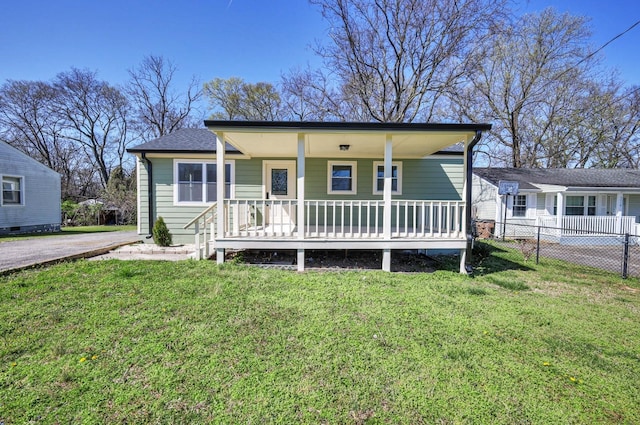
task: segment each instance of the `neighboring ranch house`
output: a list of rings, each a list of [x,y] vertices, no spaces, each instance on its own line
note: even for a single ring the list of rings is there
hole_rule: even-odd
[[[197,257],[215,252],[218,263],[224,261],[224,249],[296,249],[298,270],[303,270],[305,249],[378,249],[383,251],[382,270],[390,270],[392,249],[455,250],[461,253],[461,273],[467,270],[470,238],[471,152],[483,133],[492,127],[487,124],[430,124],[301,122],[204,121],[208,129],[184,129],[130,149],[138,158],[139,233],[147,234],[157,216],[162,216],[177,242],[195,242]]]
[[[0,141],[0,180],[2,187],[2,196],[0,200],[0,234],[13,234],[37,232],[56,232],[60,230],[61,220],[61,194],[60,175],[22,152],[5,143]]]
[[[473,202],[472,215],[477,220],[489,220],[500,224],[507,221],[506,236],[530,236],[537,230],[524,226],[543,226],[542,233],[561,243],[580,242],[579,237],[587,235],[633,234],[639,236],[640,208],[640,171],[629,169],[534,169],[512,168],[473,168]],[[514,196],[502,196],[498,194],[499,181],[513,181],[519,183],[519,193]],[[496,236],[501,236],[502,226],[496,225]]]

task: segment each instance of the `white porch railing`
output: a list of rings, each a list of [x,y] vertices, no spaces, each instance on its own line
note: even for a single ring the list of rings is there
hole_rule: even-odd
[[[304,239],[384,239],[384,201],[378,200],[306,200],[304,204]],[[224,238],[279,238],[290,239],[298,236],[297,216],[298,200],[237,199],[223,201],[225,213]],[[466,230],[464,225],[465,203],[460,201],[393,200],[391,204],[391,222],[390,237],[411,239],[422,238],[463,238]],[[217,233],[218,203],[214,203],[184,226],[185,229],[194,227],[195,257],[199,259],[208,257],[214,240],[220,237]]]
[[[537,225],[542,226],[541,233],[557,236],[595,235],[634,233],[636,228],[635,217],[631,216],[624,216],[620,217],[612,216],[563,216],[561,220],[561,225],[558,227],[557,217],[553,216],[537,217]]]
[[[304,205],[304,238],[353,239],[384,238],[384,200],[305,200]],[[458,238],[465,234],[464,221],[465,203],[460,201],[393,200],[391,204],[391,238]],[[295,200],[234,199],[224,201],[226,214],[225,237],[281,237],[290,238],[298,235],[297,210],[299,203]]]
[[[215,235],[217,215],[217,203],[214,203],[193,219],[182,228],[187,229],[192,226],[194,227],[194,233],[195,237],[194,241],[195,247],[195,254],[196,260],[209,257],[210,241],[215,240]]]

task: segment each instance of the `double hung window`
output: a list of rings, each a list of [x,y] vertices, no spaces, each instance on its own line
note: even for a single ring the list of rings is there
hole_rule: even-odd
[[[23,189],[23,177],[2,176],[2,205],[22,205],[24,200]]]
[[[334,161],[328,161],[328,194],[357,194],[357,162],[353,161],[346,161],[342,162]]]
[[[513,206],[512,213],[513,217],[526,217],[527,203],[527,195],[515,195],[513,198]]]
[[[377,160],[374,164],[374,187],[373,194],[382,194],[384,190],[384,163]],[[392,162],[392,188],[391,190],[393,194],[402,194],[402,162]]]

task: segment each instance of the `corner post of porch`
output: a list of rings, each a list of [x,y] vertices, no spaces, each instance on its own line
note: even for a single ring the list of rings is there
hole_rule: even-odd
[[[384,204],[383,223],[383,236],[384,240],[391,240],[392,208],[392,165],[393,139],[391,134],[386,134],[385,140],[384,161],[384,177],[383,200]],[[382,269],[385,271],[391,271],[391,249],[383,249]]]
[[[297,218],[298,240],[303,240],[305,236],[305,155],[305,133],[298,133],[297,142]],[[301,272],[304,271],[304,248],[299,248],[297,251],[297,270]]]
[[[624,213],[624,197],[622,192],[618,192],[617,194],[616,205],[616,233],[622,233],[622,217]]]
[[[557,205],[556,209],[557,219],[556,226],[558,230],[558,235],[561,235],[561,230],[563,227],[564,205],[564,194],[560,192],[557,195]]]
[[[225,149],[224,132],[218,132],[216,135],[216,175],[217,223],[217,233],[216,238],[220,239],[224,238],[224,231],[226,220],[226,210],[224,205],[225,187]],[[222,264],[224,261],[225,252],[224,248],[216,248],[216,260],[218,264]]]

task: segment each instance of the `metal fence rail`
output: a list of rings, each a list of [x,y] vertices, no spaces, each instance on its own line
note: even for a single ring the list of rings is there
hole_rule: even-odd
[[[507,223],[495,223],[496,228],[503,230],[496,240],[509,245],[509,247],[521,250],[525,258],[535,260],[537,264],[543,258],[547,260],[561,260],[618,273],[624,278],[631,276],[640,277],[640,236],[627,233],[618,233],[598,231],[589,231],[584,229],[564,228]]]

